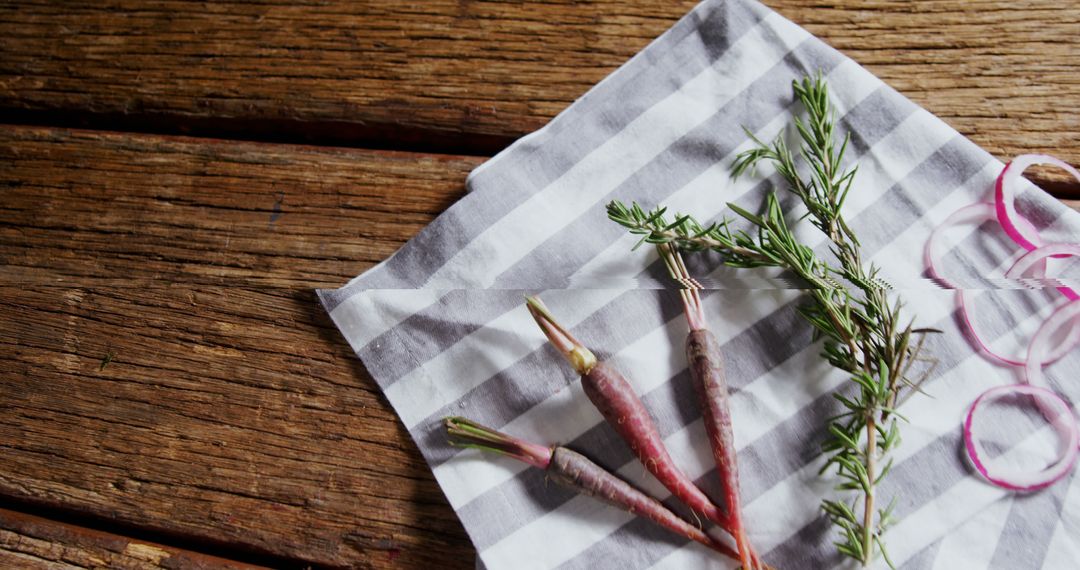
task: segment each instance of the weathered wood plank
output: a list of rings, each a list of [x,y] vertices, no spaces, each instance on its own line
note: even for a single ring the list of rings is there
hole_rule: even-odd
[[[85,528],[12,511],[0,509],[0,567],[15,569],[94,569],[137,570],[167,568],[173,570],[253,570],[264,567],[241,563],[172,547]]]
[[[101,284],[151,280],[191,284],[337,286],[392,253],[464,192],[464,178],[480,158],[213,141],[91,132],[0,126],[0,279],[8,282]]]
[[[472,568],[474,554],[457,520],[412,442],[309,290],[175,285],[154,287],[0,287],[0,455],[0,495],[53,508],[66,509],[196,541],[222,543],[328,566]]]
[[[464,177],[482,159],[2,126],[0,133],[0,412],[0,495],[37,505],[105,518],[200,543],[218,543],[332,567],[472,567],[474,556],[460,526],[405,431],[315,299],[312,287],[337,285],[384,258],[462,194]]]
[[[176,128],[213,128],[210,119],[238,121],[224,130],[242,133],[272,123],[274,130],[299,134],[310,131],[339,140],[405,139],[396,144],[425,144],[449,135],[450,146],[480,139],[486,153],[539,126],[657,36],[695,3],[618,0],[525,2],[436,0],[420,3],[259,1],[200,3],[122,0],[78,5],[30,0],[0,5],[0,109],[49,111],[36,117],[48,121],[57,112],[100,114],[106,121],[135,116],[127,125],[170,117]],[[1080,107],[1080,73],[1073,62],[1080,47],[1080,6],[1047,0],[941,0],[914,2],[903,0],[765,0],[768,4],[832,44],[1002,158],[1033,151],[1052,151],[1074,164],[1080,162],[1080,119],[1071,110]],[[1077,190],[1080,185],[1058,185],[1061,191]],[[1061,175],[1040,173],[1061,184]]]
[[[236,118],[335,121],[514,136],[535,129],[665,29],[695,2],[639,3],[621,1],[508,3],[441,0],[420,3],[354,2],[280,2],[275,0],[215,3],[201,6],[167,0],[153,2],[123,1],[67,7],[40,0],[0,7],[0,80],[3,106],[33,109],[82,109],[100,112],[151,113]]]

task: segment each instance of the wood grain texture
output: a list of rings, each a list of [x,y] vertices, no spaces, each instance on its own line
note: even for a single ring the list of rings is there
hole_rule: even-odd
[[[459,524],[408,436],[310,292],[280,289],[176,285],[157,287],[0,287],[0,395],[0,454],[0,494],[49,507],[87,513],[151,531],[209,544],[240,545],[255,551],[336,567],[471,567],[474,556]]]
[[[460,525],[404,429],[316,300],[311,287],[338,284],[385,257],[461,194],[465,175],[479,159],[11,127],[0,129],[0,386],[0,497],[86,514],[210,546],[226,545],[331,567],[472,567],[474,555]]]
[[[257,1],[201,3],[123,0],[86,4],[32,0],[0,4],[0,109],[100,114],[110,118],[168,116],[181,128],[208,126],[207,119],[238,120],[237,131],[268,123],[292,133],[292,122],[364,141],[405,135],[408,145],[450,133],[458,144],[468,146],[470,137],[494,136],[484,147],[497,145],[536,129],[665,30],[695,3],[623,0],[525,2],[442,0],[414,3],[330,1],[304,2]],[[905,0],[765,0],[769,5],[841,50],[1001,158],[1032,151],[1050,151],[1075,164],[1080,161],[1080,79],[1074,59],[1080,48],[1080,6],[1045,0],[939,0],[912,2]],[[1052,171],[1039,172],[1055,190],[1068,193],[1080,189]]]
[[[482,160],[478,158],[244,143],[19,127],[0,127],[0,278],[8,282],[102,284],[147,280],[188,284],[253,285],[335,287],[388,256],[464,193],[464,176]]]
[[[407,434],[310,293],[311,288],[338,284],[385,258],[462,194],[464,176],[483,158],[6,126],[0,128],[0,371],[0,495],[30,504],[101,517],[212,548],[227,545],[307,563],[335,567],[472,568],[474,551]],[[29,0],[0,3],[0,120],[63,125],[88,121],[105,128],[234,134],[239,138],[297,139],[484,153],[539,127],[668,27],[695,3],[619,0],[527,2],[440,0],[418,3],[259,0],[206,3],[122,0],[88,3]],[[1020,152],[1049,151],[1080,164],[1080,72],[1075,71],[1080,8],[1053,2],[848,0],[765,0],[768,4],[835,46],[1003,159]],[[139,567],[140,561],[182,568],[214,564],[179,550],[0,512],[0,567]],[[1062,194],[1080,195],[1080,187],[1051,171],[1037,171],[1037,180]]]
[[[7,510],[0,508],[0,567],[12,569],[84,570],[97,569],[134,570],[168,569],[173,570],[256,570],[263,567],[240,563],[159,544],[106,533]]]

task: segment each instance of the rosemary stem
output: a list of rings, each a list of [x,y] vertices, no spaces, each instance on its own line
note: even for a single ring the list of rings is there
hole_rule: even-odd
[[[862,563],[864,567],[869,565],[873,559],[874,515],[875,490],[876,486],[876,427],[875,420],[872,416],[867,419],[866,430],[867,434],[866,455],[866,468],[869,484],[865,492],[864,500],[863,527],[863,556]]]

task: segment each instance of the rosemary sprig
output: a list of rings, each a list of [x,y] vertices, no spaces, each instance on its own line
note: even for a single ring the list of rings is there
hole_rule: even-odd
[[[798,153],[809,175],[800,174],[795,155],[780,136],[769,145],[755,138],[756,147],[738,155],[733,165],[733,178],[742,175],[762,161],[771,162],[806,208],[810,221],[828,237],[833,261],[822,260],[811,248],[799,242],[787,224],[776,194],[767,195],[762,214],[754,215],[730,203],[729,208],[752,225],[754,234],[732,228],[727,220],[705,226],[689,215],[677,215],[669,221],[663,206],[647,212],[635,203],[628,206],[616,201],[608,205],[608,217],[642,238],[640,243],[668,244],[688,252],[712,250],[722,253],[726,265],[743,268],[773,266],[789,269],[808,283],[812,303],[800,307],[800,313],[812,325],[816,338],[824,338],[823,357],[833,366],[849,374],[855,393],[834,393],[844,412],[828,420],[829,437],[822,447],[828,458],[822,472],[833,466],[842,482],[837,489],[855,493],[851,501],[824,500],[821,508],[840,531],[837,550],[867,566],[879,551],[891,567],[882,536],[891,523],[895,497],[883,509],[876,490],[893,463],[887,456],[900,442],[897,406],[926,379],[932,368],[917,378],[908,377],[923,348],[923,336],[933,329],[916,329],[901,317],[902,303],[889,297],[889,287],[873,264],[863,265],[859,241],[841,213],[857,170],[841,166],[850,136],[837,140],[835,113],[829,101],[826,83],[820,76],[793,82],[794,95],[805,108],[807,117],[793,122],[800,141]]]

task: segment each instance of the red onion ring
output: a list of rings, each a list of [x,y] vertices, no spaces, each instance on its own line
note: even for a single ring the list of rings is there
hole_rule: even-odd
[[[959,310],[973,340],[983,352],[998,361],[1024,367],[1027,384],[1022,384],[993,388],[980,395],[970,407],[964,425],[964,437],[968,455],[977,471],[991,483],[1009,489],[1021,491],[1034,491],[1050,485],[1064,477],[1074,466],[1080,453],[1080,429],[1070,404],[1048,388],[1042,370],[1043,366],[1063,356],[1080,341],[1080,297],[1075,290],[1063,286],[1057,288],[1071,301],[1056,310],[1045,320],[1032,338],[1025,359],[1005,357],[994,352],[979,336],[973,321],[975,295],[963,289],[958,290]],[[982,460],[982,449],[974,436],[974,420],[978,406],[1011,393],[1019,393],[1033,396],[1041,412],[1060,434],[1065,444],[1054,463],[1037,473],[1027,473],[1010,470],[992,472]],[[1046,155],[1022,155],[1007,164],[997,179],[992,214],[1010,238],[1029,252],[1016,261],[1006,273],[1006,278],[1016,279],[1035,268],[1038,277],[1045,277],[1046,258],[1080,255],[1080,244],[1052,244],[1044,246],[1039,232],[1028,220],[1016,212],[1014,184],[1028,167],[1038,164],[1049,164],[1064,169],[1080,181],[1080,172],[1065,162]],[[932,232],[926,245],[925,258],[931,274],[948,287],[956,287],[936,269],[943,254],[936,242],[947,227],[958,224],[980,222],[988,218],[985,204],[975,204],[956,211]],[[1057,345],[1053,345],[1055,334],[1066,326],[1071,326],[1068,336]]]
[[[1024,377],[1026,382],[1033,386],[1044,388],[1050,388],[1042,372],[1044,366],[1052,362],[1056,353],[1051,353],[1048,348],[1052,342],[1053,335],[1064,326],[1070,326],[1069,337],[1058,347],[1073,344],[1072,340],[1075,336],[1080,327],[1075,326],[1077,317],[1080,313],[1080,303],[1074,301],[1059,308],[1046,319],[1032,338],[1025,364]],[[1050,413],[1041,400],[1036,401],[1045,417],[1050,417]]]
[[[996,218],[995,205],[990,203],[976,203],[961,208],[951,214],[931,232],[925,247],[924,258],[930,274],[945,286],[957,290],[958,309],[972,341],[986,355],[992,360],[1011,366],[1023,366],[1024,361],[1017,357],[1006,356],[995,351],[980,335],[974,321],[976,292],[959,288],[940,271],[941,259],[945,253],[941,240],[946,230],[956,225],[980,223]],[[1033,225],[1023,216],[1017,215],[1018,222],[1033,234],[1041,245],[1041,239]],[[1072,346],[1068,346],[1063,350],[1054,353],[1055,361]],[[1076,340],[1080,341],[1080,335]]]
[[[1032,250],[1017,260],[1014,264],[1005,274],[1006,278],[1013,279],[1020,278],[1030,269],[1049,257],[1057,257],[1080,256],[1080,244],[1057,243],[1045,245]],[[1071,288],[1066,286],[1056,287],[1062,293],[1069,299],[1073,301],[1080,299],[1079,295]],[[1041,267],[1045,268],[1044,262]]]
[[[958,293],[958,305],[960,316],[967,328],[971,339],[984,354],[992,360],[1012,366],[1021,367],[1025,366],[1027,362],[1026,358],[1005,356],[998,353],[983,340],[976,328],[974,318],[977,295],[975,291],[960,289]],[[1055,362],[1067,354],[1080,343],[1080,327],[1074,326],[1069,332],[1068,336],[1047,353],[1043,355],[1044,365]]]
[[[1051,156],[1037,154],[1019,155],[1006,165],[997,179],[995,186],[995,203],[996,215],[1001,226],[1014,242],[1029,251],[1034,250],[1042,244],[1038,234],[1030,224],[1026,226],[1015,221],[1021,219],[1015,209],[1015,192],[1014,187],[1018,179],[1027,168],[1031,166],[1044,164],[1053,165],[1066,170],[1080,182],[1080,172],[1069,164]]]
[[[978,397],[970,408],[966,417],[963,430],[966,449],[969,457],[976,470],[991,483],[1011,490],[1022,491],[1035,491],[1046,487],[1060,480],[1073,468],[1080,453],[1080,429],[1069,405],[1057,394],[1046,388],[1023,384],[994,387]],[[983,404],[1013,393],[1033,395],[1044,414],[1056,411],[1049,420],[1062,438],[1064,445],[1054,463],[1037,472],[1025,472],[1001,468],[991,470],[983,460],[985,453],[978,441],[974,436],[976,412]]]
[[[946,230],[954,226],[960,225],[981,223],[988,220],[996,219],[996,212],[994,203],[979,202],[961,208],[952,213],[932,231],[926,243],[924,254],[925,262],[931,275],[948,288],[958,289],[958,287],[939,270],[940,261],[946,252],[942,250],[943,246],[939,245],[942,236]],[[1036,228],[1024,216],[1016,215],[1018,223],[1027,231],[1034,235],[1037,244],[1041,246],[1042,241]]]
[[[1051,352],[1049,348],[1054,334],[1064,326],[1072,326],[1076,330],[1075,322],[1080,313],[1080,301],[1073,301],[1059,308],[1047,318],[1034,335],[1031,342],[1025,364],[1025,378],[1027,383],[1039,387],[1047,387],[1048,383],[1042,373],[1043,366],[1050,361]]]

